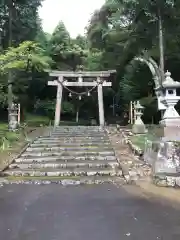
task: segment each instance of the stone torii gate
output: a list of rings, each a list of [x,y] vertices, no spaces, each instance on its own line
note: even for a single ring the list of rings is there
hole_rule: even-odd
[[[63,88],[74,87],[92,87],[92,89],[91,90],[97,87],[98,95],[99,115],[99,122],[101,126],[105,126],[104,114],[103,93],[103,87],[110,87],[112,86],[112,82],[108,81],[108,83],[106,80],[111,74],[116,72],[116,70],[111,70],[107,71],[87,72],[78,71],[80,72],[58,71],[49,71],[49,76],[54,77],[56,77],[56,80],[52,81],[48,81],[48,85],[51,86],[56,86],[57,88],[57,96],[56,101],[55,118],[54,125],[59,127],[60,122],[61,106],[62,102],[62,98]],[[93,81],[84,81],[84,78],[88,78],[86,77],[93,79]],[[68,78],[72,78],[76,80],[71,82],[66,79]]]

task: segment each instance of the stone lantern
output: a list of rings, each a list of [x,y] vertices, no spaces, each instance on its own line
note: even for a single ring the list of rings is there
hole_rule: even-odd
[[[136,134],[142,134],[146,133],[146,129],[144,124],[141,118],[142,114],[143,116],[143,111],[144,107],[141,105],[139,101],[136,101],[138,102],[134,105],[135,111],[135,122],[132,128],[132,132]]]
[[[13,103],[11,108],[9,110],[8,108],[9,114],[9,130],[14,131],[16,131],[18,128],[18,104],[15,104]]]
[[[167,71],[165,74],[165,80],[162,84],[164,95],[161,99],[161,102],[166,105],[166,109],[162,119],[160,122],[160,123],[163,127],[164,132],[163,133],[164,136],[166,140],[180,140],[180,117],[178,113],[174,107],[180,99],[180,96],[177,96],[177,91],[176,93],[177,88],[180,88],[180,82],[174,81],[171,77],[171,73]]]

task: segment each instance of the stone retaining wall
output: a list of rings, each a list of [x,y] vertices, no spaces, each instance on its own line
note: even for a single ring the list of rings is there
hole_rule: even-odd
[[[146,163],[147,165],[151,167],[152,171],[152,180],[154,184],[158,186],[171,187],[180,187],[180,144],[178,143],[167,141],[169,142],[160,140],[158,141],[154,141],[146,140],[145,144],[145,148],[144,151],[137,146],[132,143],[129,137],[133,135],[130,130],[127,130],[123,129],[122,134],[124,138],[126,144],[128,144],[133,153]]]
[[[123,172],[123,175],[127,182],[130,183],[134,182],[134,183],[139,180],[144,180],[149,181],[151,173],[151,168],[141,159],[142,151],[140,152],[139,153],[140,149],[133,145],[130,140],[129,137],[132,133],[130,131],[124,128],[120,128],[115,126],[112,129],[112,126],[108,128],[108,133],[111,140],[111,142],[116,153],[117,158]]]
[[[131,139],[130,141],[130,136],[131,136],[133,135],[131,131],[130,130],[126,130],[122,129],[122,131],[121,129],[122,135],[126,144],[128,144],[130,148],[134,154],[140,157],[142,157],[144,153],[142,149],[132,143]]]

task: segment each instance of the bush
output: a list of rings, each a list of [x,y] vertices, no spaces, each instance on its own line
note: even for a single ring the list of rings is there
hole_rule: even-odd
[[[34,106],[35,112],[38,115],[44,115],[49,117],[49,119],[53,120],[54,118],[55,113],[56,101],[54,100],[43,100],[45,101],[38,100]],[[63,101],[62,103],[61,112],[62,116],[63,114],[73,116],[71,115],[75,114],[75,110],[74,106],[71,102],[65,101]]]
[[[53,101],[47,100],[44,101],[38,100],[35,105],[34,107],[35,111],[35,114],[42,116],[44,115],[48,117],[48,118],[52,120],[54,117],[55,108],[56,104],[54,100]]]

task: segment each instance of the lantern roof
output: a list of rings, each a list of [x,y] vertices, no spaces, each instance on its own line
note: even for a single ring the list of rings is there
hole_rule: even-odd
[[[144,109],[144,108],[140,103],[138,100],[136,104],[135,103],[135,108],[138,109]]]
[[[180,82],[174,81],[172,77],[171,76],[171,72],[167,71],[165,74],[165,80],[162,85],[163,85],[164,88],[176,88],[180,87]]]

